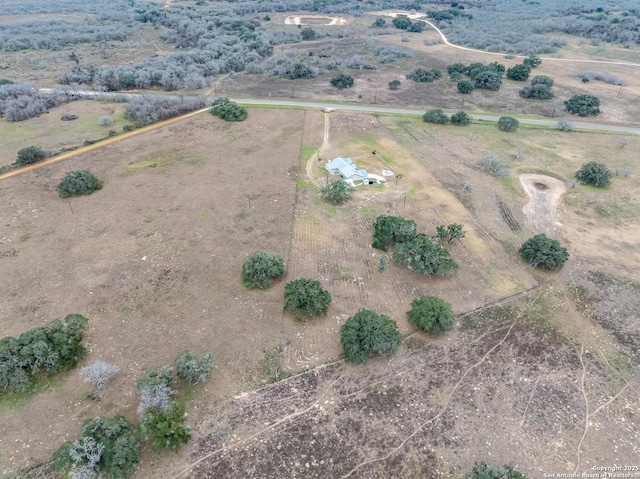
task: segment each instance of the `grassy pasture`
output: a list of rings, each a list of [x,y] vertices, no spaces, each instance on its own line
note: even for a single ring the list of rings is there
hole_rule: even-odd
[[[55,107],[38,117],[18,122],[9,122],[4,119],[0,120],[0,155],[3,164],[13,163],[20,149],[29,146],[38,146],[46,151],[57,152],[66,148],[81,146],[84,140],[97,140],[108,136],[110,129],[121,134],[123,126],[133,124],[123,117],[124,103],[104,103],[92,101],[75,101]],[[101,126],[98,121],[101,116],[110,116],[114,123],[109,126]],[[65,114],[76,114],[79,118],[73,121],[61,121],[60,117]]]

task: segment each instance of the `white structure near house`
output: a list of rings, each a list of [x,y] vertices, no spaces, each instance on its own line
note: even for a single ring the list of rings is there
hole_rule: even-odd
[[[357,182],[364,182],[368,175],[365,169],[358,170],[351,158],[336,157],[326,164],[325,168],[331,175],[339,175],[347,182],[353,185]]]
[[[360,184],[366,184],[381,183],[386,181],[385,179],[376,175],[368,174],[367,169],[357,169],[351,158],[336,157],[325,165],[325,168],[328,173],[332,175],[340,175],[343,180],[352,186],[356,186]]]

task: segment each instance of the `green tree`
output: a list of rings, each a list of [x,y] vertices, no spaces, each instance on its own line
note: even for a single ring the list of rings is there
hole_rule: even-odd
[[[536,68],[540,65],[542,64],[542,60],[537,56],[534,54],[532,54],[523,60],[523,64],[526,66],[530,67],[531,69]]]
[[[326,315],[331,301],[331,297],[329,293],[323,289],[320,281],[311,279],[302,278],[286,283],[284,296],[285,300],[284,311],[288,311],[299,319],[303,317],[310,317],[322,314]]]
[[[551,77],[544,75],[535,75],[531,80],[531,84],[534,85],[545,85],[549,87],[553,87],[554,81]]]
[[[423,120],[426,122],[438,124],[445,124],[449,122],[449,117],[440,109],[433,109],[427,111],[423,116]]]
[[[341,205],[351,199],[354,188],[343,180],[341,179],[331,183],[320,190],[322,198],[332,203]]]
[[[419,329],[428,333],[434,337],[438,337],[453,329],[455,325],[455,317],[450,304],[437,297],[429,296],[422,296],[412,301],[411,305],[411,309],[407,314],[410,323]]]
[[[490,466],[483,462],[474,462],[471,473],[466,476],[466,479],[526,479],[526,477],[509,465],[499,466]]]
[[[84,422],[82,428],[82,438],[74,442],[66,442],[53,454],[54,469],[70,471],[81,477],[88,477],[81,472],[100,473],[107,473],[110,479],[123,479],[132,475],[134,471],[134,465],[139,461],[140,451],[140,443],[137,437],[136,428],[122,416],[116,416],[112,418],[99,417]]]
[[[247,288],[254,289],[266,289],[270,287],[274,281],[284,275],[285,271],[285,267],[283,257],[277,254],[272,254],[262,251],[258,251],[247,258],[243,264],[242,273],[242,282]]]
[[[461,75],[465,73],[467,68],[463,63],[455,63],[447,66],[447,73],[456,79],[461,77]]]
[[[473,83],[471,81],[467,80],[463,80],[459,82],[458,81],[457,88],[458,92],[464,94],[468,94],[472,93],[475,88]]]
[[[436,68],[427,69],[421,68],[416,68],[406,75],[406,78],[415,81],[415,82],[426,83],[432,82],[441,77],[442,74],[440,70]]]
[[[300,34],[303,41],[309,41],[317,39],[318,36],[316,31],[314,29],[310,28],[305,28],[301,30]]]
[[[549,238],[544,234],[538,234],[529,239],[523,244],[519,250],[519,254],[525,259],[534,267],[542,267],[553,270],[561,268],[568,259],[569,254],[566,248],[560,246],[559,241]]]
[[[103,185],[90,171],[84,170],[79,170],[68,172],[58,185],[57,190],[61,198],[67,198],[72,196],[89,195],[96,191],[101,189]]]
[[[552,98],[555,96],[551,90],[550,86],[543,84],[537,83],[539,84],[532,84],[531,86],[527,86],[523,88],[519,91],[519,96],[523,98],[530,99],[547,100]]]
[[[455,223],[446,226],[440,225],[436,227],[436,236],[439,241],[443,243],[450,243],[456,239],[460,240],[466,236],[466,233],[463,229],[463,225]]]
[[[152,447],[157,450],[166,449],[171,449],[175,452],[178,452],[181,446],[188,443],[191,437],[190,429],[184,425],[185,417],[185,407],[183,404],[171,401],[166,411],[153,409],[148,409],[145,413],[143,421],[141,423],[141,430],[145,437],[151,440]]]
[[[283,72],[283,76],[288,79],[307,79],[315,77],[316,73],[313,69],[306,65],[300,62],[296,62],[291,65]]]
[[[20,166],[23,166],[41,161],[46,157],[45,153],[40,147],[34,146],[29,146],[19,150],[17,156],[15,163]]]
[[[395,28],[404,30],[408,29],[411,24],[412,24],[411,20],[407,17],[403,16],[398,16],[393,19],[392,22]]]
[[[420,33],[424,30],[426,23],[421,21],[415,21],[417,22],[413,22],[405,29],[409,32]]]
[[[507,116],[499,117],[498,124],[498,128],[502,131],[508,132],[512,132],[516,130],[519,126],[519,121],[515,118]]]
[[[167,366],[156,369],[150,369],[146,371],[144,377],[136,381],[136,389],[140,391],[145,388],[157,386],[164,386],[173,389],[177,382],[171,367]]]
[[[606,165],[593,161],[581,165],[583,166],[580,169],[576,174],[576,179],[582,183],[602,188],[609,186],[612,177],[612,173]]]
[[[591,95],[584,94],[580,95],[576,95],[565,101],[564,103],[566,110],[573,114],[580,116],[592,116],[600,113],[600,102],[599,98]]]
[[[388,245],[400,243],[406,241],[411,238],[416,234],[416,224],[414,221],[405,219],[400,217],[382,215],[378,216],[374,224],[374,239],[372,247],[383,251],[387,251]]]
[[[372,27],[377,28],[385,28],[387,25],[386,19],[378,17],[380,18],[376,18],[376,19],[373,24]]]
[[[518,81],[526,81],[531,73],[531,67],[527,65],[523,64],[518,64],[506,70],[506,77],[511,80]]]
[[[397,90],[400,86],[401,84],[400,80],[396,80],[389,81],[388,85],[389,89],[393,90]]]
[[[368,358],[393,353],[399,348],[401,341],[401,336],[398,330],[396,322],[383,315],[378,314],[370,310],[361,309],[353,316],[349,318],[341,328],[341,342],[344,352],[346,361],[354,363],[364,363]]]
[[[435,274],[441,276],[453,274],[458,271],[458,266],[455,261],[451,258],[449,252],[438,244],[432,242],[430,238],[423,234],[418,234],[402,243],[396,245],[393,258],[396,262],[406,264],[410,269],[428,276]]]
[[[349,88],[353,87],[354,83],[354,79],[348,74],[344,73],[340,73],[330,81],[331,85],[340,89]]]
[[[463,111],[459,111],[451,116],[451,123],[458,126],[464,126],[468,125],[471,121],[471,117],[465,112]]]
[[[502,82],[501,76],[498,73],[491,71],[486,70],[481,72],[472,78],[475,88],[484,89],[495,91],[499,90]]]
[[[216,98],[212,103],[212,107],[210,110],[211,114],[229,122],[238,121],[244,121],[248,116],[247,110],[243,107],[225,97]]]
[[[183,378],[191,387],[207,379],[210,371],[215,366],[215,362],[211,354],[206,354],[199,359],[191,350],[185,350],[178,354],[175,361],[176,365],[176,372],[178,376]]]
[[[33,380],[42,376],[46,376],[75,367],[80,359],[84,357],[86,351],[82,344],[83,332],[88,322],[86,318],[78,314],[71,314],[62,319],[57,319],[43,326],[29,330],[16,337],[5,337],[0,340],[0,396],[8,391],[25,392],[32,384]]]
[[[504,73],[505,73],[506,67],[502,64],[496,61],[497,62],[492,62],[485,66],[486,70],[491,71],[498,74],[501,78]]]

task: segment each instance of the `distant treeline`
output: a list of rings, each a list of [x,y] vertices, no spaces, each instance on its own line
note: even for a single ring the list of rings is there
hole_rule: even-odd
[[[511,53],[530,54],[554,52],[565,43],[562,39],[553,38],[553,33],[564,33],[586,38],[597,44],[602,41],[621,44],[628,47],[640,43],[640,10],[636,0],[620,0],[615,8],[603,8],[599,0],[564,1],[542,0],[515,2],[511,0],[493,0],[477,4],[460,2],[469,15],[447,16],[437,23],[452,42],[490,51]],[[432,0],[433,4],[442,4]],[[433,7],[423,6],[428,10]]]

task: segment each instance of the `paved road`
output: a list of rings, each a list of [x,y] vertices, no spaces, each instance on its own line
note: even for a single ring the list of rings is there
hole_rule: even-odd
[[[384,107],[373,105],[338,104],[321,102],[316,102],[273,100],[243,99],[232,99],[235,101],[244,105],[261,105],[277,107],[282,106],[305,108],[314,108],[334,110],[376,113],[384,113],[414,115],[423,115],[426,109],[420,110],[413,109]],[[624,126],[591,123],[571,120],[570,120],[575,130],[582,130],[603,131],[636,134],[640,134],[640,127]],[[538,119],[520,118],[516,117],[522,125],[534,125],[552,127],[556,127],[557,123],[557,119]],[[499,116],[469,114],[474,120],[487,121],[498,121]]]

